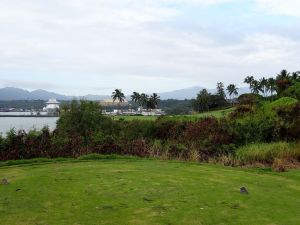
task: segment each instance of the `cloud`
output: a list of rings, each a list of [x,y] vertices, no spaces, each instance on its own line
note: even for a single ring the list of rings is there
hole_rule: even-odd
[[[279,15],[292,16],[296,17],[300,17],[300,9],[299,11],[300,5],[300,1],[298,0],[257,0],[257,4],[258,8],[271,14]]]
[[[50,1],[20,0],[0,0],[0,77],[7,80],[11,79],[3,71],[17,71],[28,83],[18,84],[28,88],[49,87],[56,89],[66,89],[76,95],[75,90],[84,94],[92,92],[96,93],[97,88],[116,86],[125,90],[144,89],[156,91],[167,90],[197,85],[213,87],[216,81],[231,81],[242,82],[244,74],[260,71],[268,74],[283,67],[294,69],[298,64],[297,60],[300,50],[300,42],[288,34],[282,34],[260,29],[258,24],[251,24],[251,29],[241,31],[244,25],[243,21],[231,22],[217,13],[208,11],[212,5],[241,3],[241,0],[92,0],[54,0]],[[280,1],[254,0],[261,11],[279,14],[288,11],[289,1]],[[212,13],[213,22],[198,16],[206,13]],[[194,17],[190,18],[184,17],[191,12],[196,13]],[[250,8],[247,22],[251,23]],[[225,38],[235,41],[224,41]],[[91,91],[86,87],[93,87]],[[33,85],[29,82],[38,82]],[[300,5],[294,1],[295,6]]]

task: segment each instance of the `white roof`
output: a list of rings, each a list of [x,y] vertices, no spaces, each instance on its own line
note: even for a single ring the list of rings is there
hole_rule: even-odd
[[[46,101],[46,104],[60,104],[60,102],[59,102],[55,99],[49,99],[47,103]]]

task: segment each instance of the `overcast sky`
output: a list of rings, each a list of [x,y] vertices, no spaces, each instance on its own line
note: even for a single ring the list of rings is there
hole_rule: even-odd
[[[300,0],[294,0],[51,0],[47,1],[35,0],[0,0],[0,87],[11,86],[32,90],[40,88],[71,95],[98,94],[109,94],[115,88],[121,88],[127,93],[133,91],[160,92],[193,86],[214,87],[217,81],[222,81],[227,84],[232,82],[241,86],[246,75],[263,76],[270,76],[285,68],[291,71],[300,70]]]

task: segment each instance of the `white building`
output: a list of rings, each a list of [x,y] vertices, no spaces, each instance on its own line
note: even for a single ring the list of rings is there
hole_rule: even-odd
[[[47,112],[47,114],[52,115],[58,114],[60,107],[60,102],[59,102],[55,99],[49,99],[46,103],[46,107],[42,108],[44,109],[42,110]]]

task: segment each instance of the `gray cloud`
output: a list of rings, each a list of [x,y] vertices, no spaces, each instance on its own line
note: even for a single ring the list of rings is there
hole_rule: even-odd
[[[244,75],[257,73],[272,74],[285,67],[295,71],[298,64],[297,60],[300,52],[300,40],[293,35],[283,31],[290,27],[281,24],[280,29],[261,28],[257,25],[251,25],[251,18],[244,17],[243,21],[229,24],[224,21],[215,24],[205,20],[199,25],[199,21],[189,19],[182,20],[184,12],[181,6],[192,7],[199,7],[199,11],[213,4],[243,2],[239,0],[165,0],[161,1],[133,0],[63,0],[43,1],[1,0],[0,5],[0,71],[17,71],[25,76],[28,81],[19,81],[15,78],[10,80],[7,75],[0,75],[2,85],[24,87],[32,89],[45,87],[49,89],[72,89],[72,95],[78,90],[84,94],[90,91],[105,91],[115,86],[128,90],[137,89],[144,89],[156,91],[175,89],[180,87],[197,85],[213,87],[217,81],[229,82],[233,80],[238,83],[242,82]],[[294,9],[290,7],[296,0],[282,1],[256,0],[252,2],[256,7],[254,12],[262,12],[268,14],[274,14],[297,16]],[[47,82],[41,82],[45,79],[41,76],[37,82],[32,78],[38,74],[45,74]],[[246,19],[248,24],[243,24]],[[99,84],[99,88],[93,87]]]

